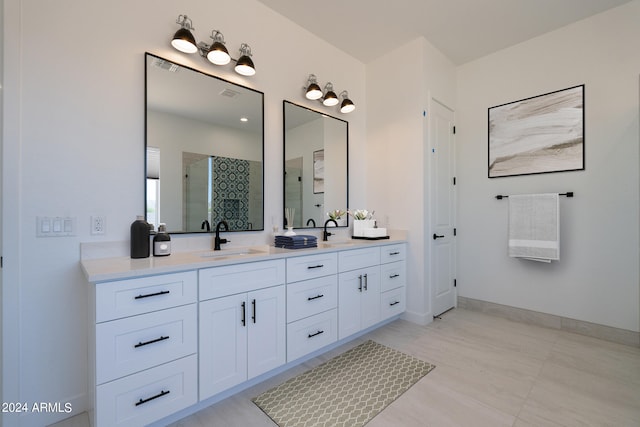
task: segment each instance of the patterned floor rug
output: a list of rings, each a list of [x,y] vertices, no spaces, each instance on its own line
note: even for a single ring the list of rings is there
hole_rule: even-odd
[[[364,425],[436,366],[370,340],[324,363],[265,392],[252,400],[259,407],[276,423],[281,427],[358,427]]]

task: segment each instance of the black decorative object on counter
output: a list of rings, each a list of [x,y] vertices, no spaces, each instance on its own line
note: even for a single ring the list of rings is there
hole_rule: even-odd
[[[150,229],[149,224],[145,221],[144,216],[139,215],[135,221],[131,225],[131,237],[130,254],[131,258],[148,258],[150,255]]]
[[[171,240],[170,236],[166,231],[166,225],[163,223],[159,224],[158,233],[154,236],[153,241],[153,256],[167,256],[171,254]]]

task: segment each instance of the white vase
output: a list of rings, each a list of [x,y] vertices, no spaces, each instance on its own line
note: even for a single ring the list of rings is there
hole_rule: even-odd
[[[353,231],[353,236],[358,237],[364,237],[364,229],[369,228],[374,228],[375,222],[375,220],[354,220],[353,223],[354,224]]]
[[[293,227],[287,227],[288,230],[283,234],[286,236],[294,236],[297,234],[293,231]]]

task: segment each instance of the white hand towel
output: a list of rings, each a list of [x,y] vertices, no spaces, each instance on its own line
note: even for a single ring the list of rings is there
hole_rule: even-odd
[[[559,195],[555,193],[542,194],[516,195],[509,196],[509,212],[508,253],[510,257],[524,258],[536,261],[549,262],[553,260],[559,260]]]

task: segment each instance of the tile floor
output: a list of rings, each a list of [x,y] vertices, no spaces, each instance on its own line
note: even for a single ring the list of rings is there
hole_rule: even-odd
[[[175,423],[169,427],[244,427],[277,426],[249,400],[273,386],[326,360],[370,338],[437,365],[436,369],[423,378],[370,422],[366,427],[517,426],[595,426],[640,427],[640,348],[616,344],[563,331],[524,324],[465,309],[454,309],[426,327],[398,320],[328,353],[307,362]],[[59,424],[54,427],[86,427],[86,415]]]

